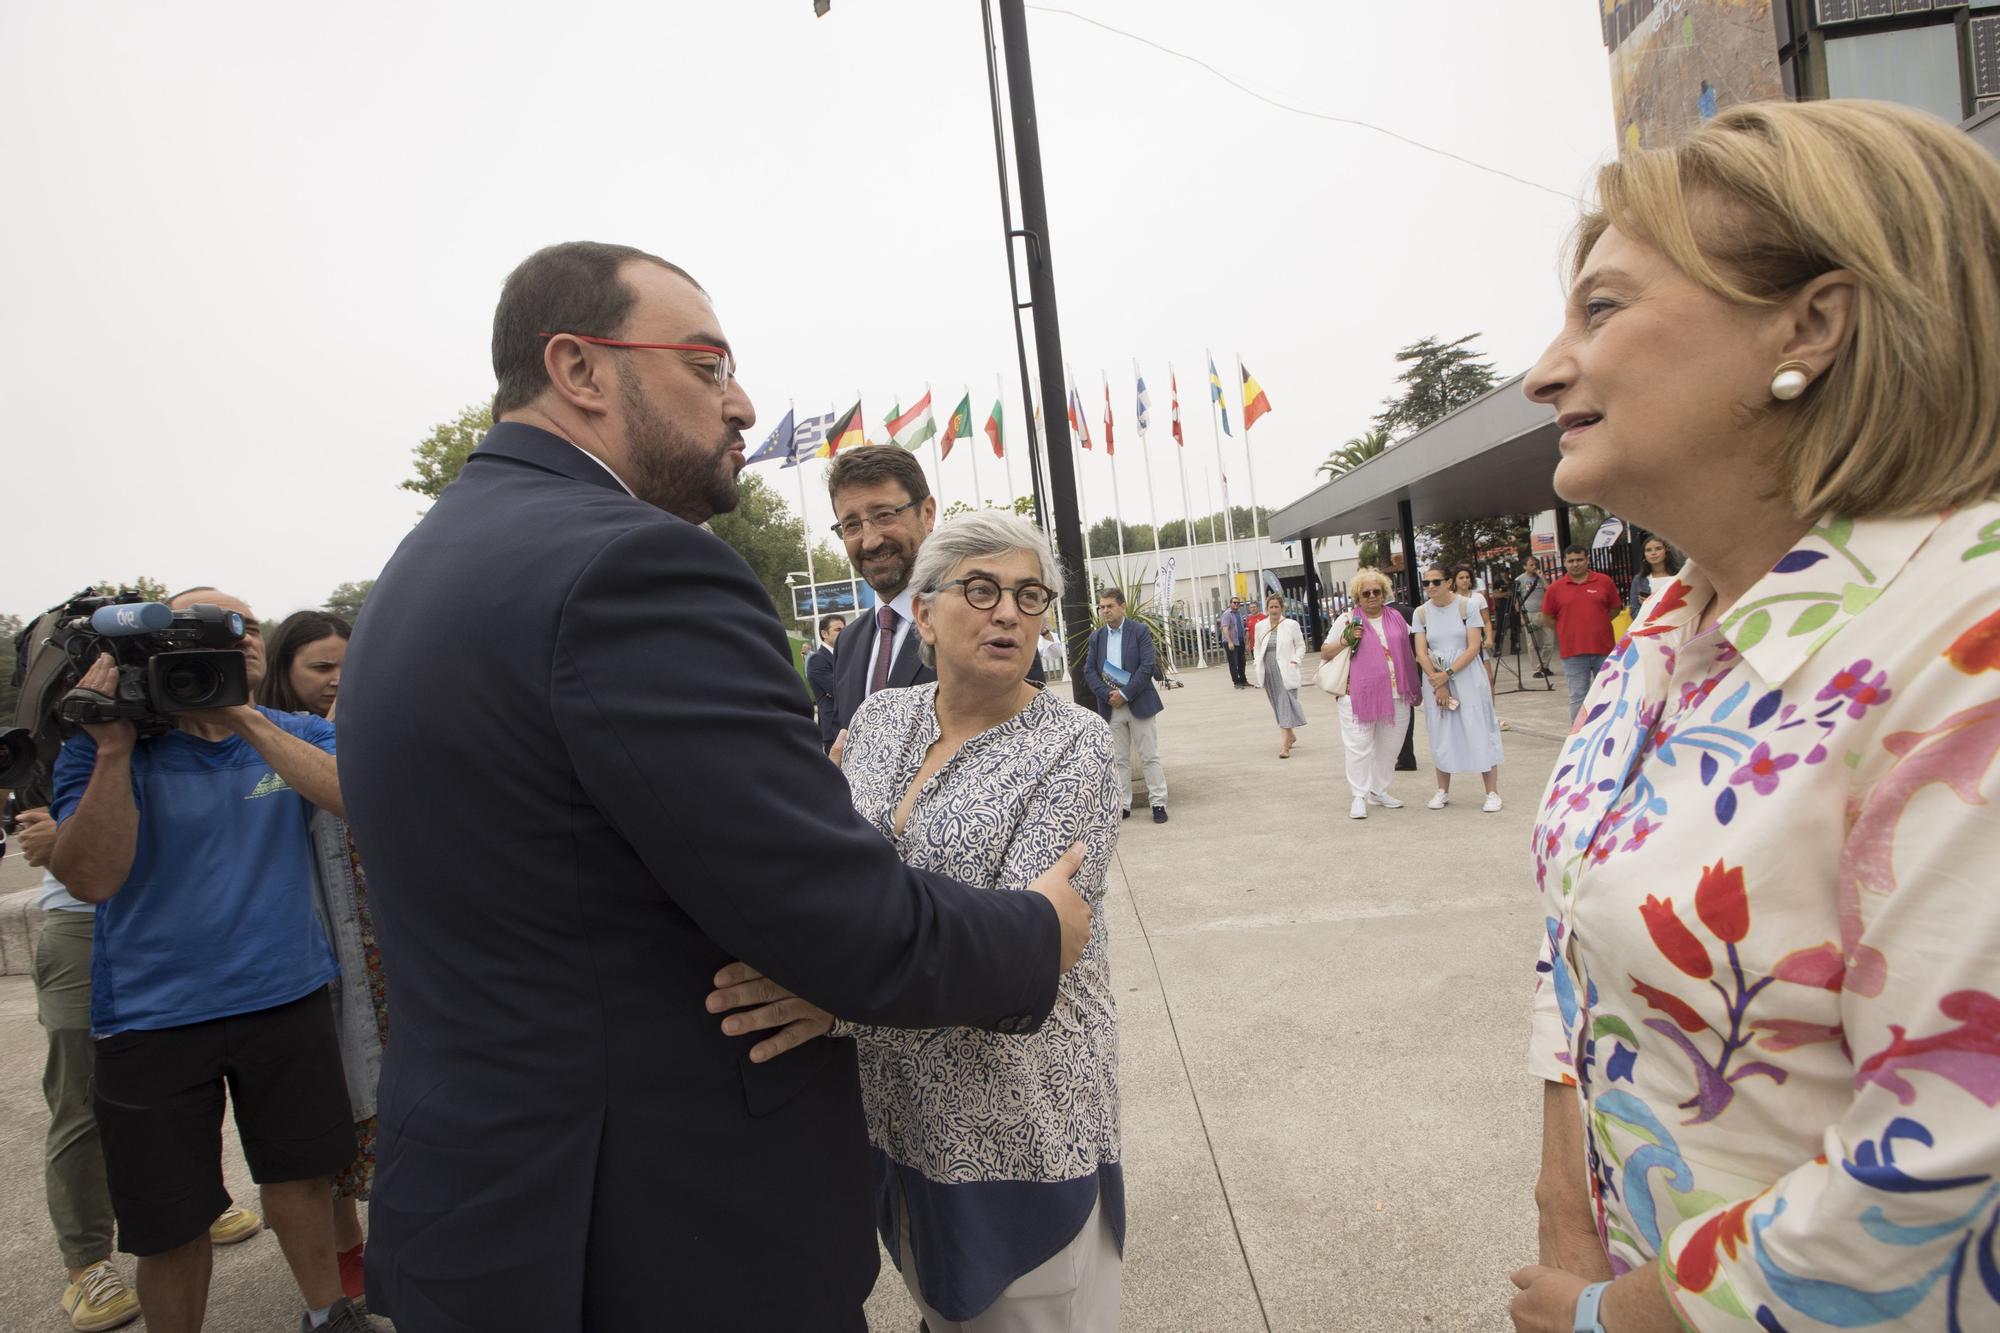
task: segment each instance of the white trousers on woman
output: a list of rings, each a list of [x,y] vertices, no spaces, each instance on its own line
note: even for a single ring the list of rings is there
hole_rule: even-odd
[[[1011,1283],[993,1304],[969,1321],[958,1322],[943,1318],[923,1300],[916,1275],[907,1216],[903,1214],[900,1251],[902,1276],[931,1333],[1115,1333],[1118,1329],[1122,1259],[1109,1221],[1103,1217],[1101,1198],[1074,1239],[1048,1260]]]
[[[1387,794],[1410,714],[1410,704],[1399,699],[1395,702],[1393,718],[1370,723],[1360,722],[1355,718],[1350,697],[1343,694],[1338,701],[1339,722],[1346,755],[1346,776],[1355,799]]]

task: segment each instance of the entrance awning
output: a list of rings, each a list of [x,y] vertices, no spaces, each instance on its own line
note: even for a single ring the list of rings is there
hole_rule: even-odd
[[[1279,541],[1398,530],[1398,502],[1409,501],[1414,525],[1514,513],[1537,513],[1561,505],[1550,480],[1560,456],[1554,414],[1551,408],[1528,401],[1521,393],[1522,376],[1515,377],[1352,471],[1325,484],[1270,516],[1269,531]]]

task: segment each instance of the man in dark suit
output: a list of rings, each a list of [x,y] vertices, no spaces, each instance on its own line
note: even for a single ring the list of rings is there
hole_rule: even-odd
[[[835,648],[835,686],[836,738],[829,751],[837,761],[844,746],[844,731],[863,701],[880,689],[912,686],[936,681],[936,669],[921,662],[909,584],[917,553],[936,524],[937,507],[918,459],[903,449],[891,445],[854,448],[837,455],[828,471],[827,486],[836,518],[835,533],[843,541],[850,564],[873,589],[879,602],[871,615],[859,616],[843,633]],[[1028,679],[1040,685],[1045,680],[1038,654],[1029,667]]]
[[[840,730],[834,695],[834,645],[845,626],[845,619],[837,614],[821,618],[818,629],[819,645],[806,659],[805,667],[807,680],[814,699],[816,717],[824,749],[829,751]]]
[[[1098,710],[1111,726],[1117,780],[1125,818],[1131,814],[1132,749],[1137,746],[1155,823],[1168,823],[1166,778],[1158,755],[1157,716],[1164,708],[1156,687],[1156,651],[1150,627],[1128,616],[1122,589],[1108,586],[1099,593],[1098,610],[1102,624],[1092,633],[1085,665],[1085,681],[1097,699]]]
[[[628,1329],[859,1330],[877,1266],[867,1145],[851,1042],[821,1040],[761,1061],[703,1005],[720,969],[737,958],[834,1014],[869,1023],[1027,1031],[1038,1025],[1089,927],[1060,862],[1025,893],[983,892],[908,868],[850,805],[844,781],[822,758],[779,622],[745,561],[697,523],[734,506],[751,410],[708,297],[681,269],[630,248],[571,242],[534,254],[509,277],[494,318],[495,427],[380,576],[344,668],[338,726],[346,808],[369,871],[371,903],[397,1019],[380,1083],[378,1161],[367,1263],[369,1302],[407,1333]]]

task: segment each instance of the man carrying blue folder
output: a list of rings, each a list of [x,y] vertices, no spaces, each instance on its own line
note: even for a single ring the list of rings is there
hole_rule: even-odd
[[[1096,697],[1100,714],[1109,722],[1112,732],[1117,778],[1126,818],[1131,814],[1131,749],[1137,747],[1155,823],[1167,823],[1167,785],[1157,746],[1157,716],[1163,708],[1155,683],[1156,655],[1153,637],[1147,625],[1128,618],[1123,591],[1109,586],[1099,593],[1098,611],[1103,623],[1092,635],[1085,668],[1086,681]]]

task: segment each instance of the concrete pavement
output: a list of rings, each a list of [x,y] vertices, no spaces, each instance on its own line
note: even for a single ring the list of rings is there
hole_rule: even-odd
[[[1334,702],[1309,687],[1301,693],[1309,721],[1290,760],[1276,760],[1276,731],[1262,693],[1232,691],[1226,672],[1212,667],[1168,694],[1160,731],[1173,820],[1157,827],[1139,813],[1125,827],[1108,898],[1114,983],[1121,1008],[1121,1078],[1129,1224],[1122,1327],[1130,1333],[1357,1330],[1506,1330],[1509,1270],[1533,1259],[1538,1090],[1524,1072],[1529,990],[1540,915],[1525,852],[1534,807],[1567,721],[1563,690],[1501,696],[1499,711],[1513,722],[1500,782],[1507,809],[1481,814],[1477,778],[1457,778],[1453,806],[1429,812],[1430,773],[1398,774],[1393,791],[1408,807],[1350,821]],[[0,976],[0,1331],[61,1333],[60,1274],[41,1201],[41,1044],[28,977]],[[208,1328],[223,1333],[295,1329],[299,1307],[272,1236],[218,1254]],[[875,1329],[913,1333],[917,1315],[887,1261],[868,1311]],[[232,1131],[225,1134],[231,1192],[255,1204]],[[0,862],[0,893],[17,886],[18,860]],[[673,1328],[668,1292],[658,1328]]]

